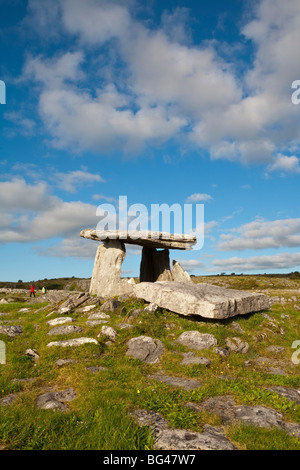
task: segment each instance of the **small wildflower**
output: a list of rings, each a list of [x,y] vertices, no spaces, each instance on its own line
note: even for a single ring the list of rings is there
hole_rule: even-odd
[[[138,395],[140,392],[140,390],[138,388],[137,391]]]

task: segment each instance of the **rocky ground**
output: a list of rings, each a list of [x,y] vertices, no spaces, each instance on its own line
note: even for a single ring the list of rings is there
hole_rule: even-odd
[[[125,296],[107,299],[91,296],[86,292],[49,290],[44,296],[38,293],[36,298],[29,298],[26,290],[4,288],[0,290],[0,338],[7,348],[7,364],[0,365],[4,372],[15,356],[27,356],[33,365],[42,365],[50,353],[56,358],[51,367],[57,371],[72,367],[82,361],[76,352],[86,345],[93,347],[101,346],[102,353],[84,359],[83,366],[98,377],[109,372],[109,364],[116,357],[120,363],[139,368],[140,382],[132,385],[138,391],[136,402],[128,403],[128,414],[142,429],[145,425],[153,435],[153,449],[176,450],[230,450],[251,448],[247,440],[237,437],[244,427],[261,432],[277,431],[279,436],[287,435],[288,448],[300,448],[300,342],[300,290],[295,286],[281,290],[259,289],[272,298],[270,310],[220,321],[187,319],[141,300]],[[7,394],[4,389],[0,395],[0,408],[2,413],[21,402],[28,391],[34,396],[36,409],[52,410],[57,413],[71,413],[83,390],[77,390],[70,377],[65,382],[58,371],[59,385],[52,379],[49,384],[32,374],[23,378],[11,376],[6,372],[6,383],[18,383],[18,390]],[[163,399],[157,401],[151,390],[172,397],[169,411]],[[33,313],[36,320],[29,326],[28,315]],[[137,388],[144,386],[144,395]],[[7,444],[3,439],[2,445],[5,449]],[[114,373],[118,376],[117,367]]]

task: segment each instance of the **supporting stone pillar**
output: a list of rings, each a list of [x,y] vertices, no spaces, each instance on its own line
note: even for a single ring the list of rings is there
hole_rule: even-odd
[[[172,280],[172,276],[170,270],[169,250],[167,249],[162,250],[158,251],[155,248],[143,247],[142,254],[140,269],[140,282],[170,281]]]
[[[121,278],[121,266],[125,257],[126,251],[124,243],[117,240],[109,240],[99,246],[96,254],[92,276],[90,286],[90,294],[104,297],[111,296],[120,295],[124,293],[130,293],[133,289],[131,284],[126,280]]]

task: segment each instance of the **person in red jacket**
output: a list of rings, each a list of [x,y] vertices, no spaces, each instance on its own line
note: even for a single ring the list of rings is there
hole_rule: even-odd
[[[30,297],[33,296],[35,297],[35,292],[34,285],[31,285],[30,293]]]

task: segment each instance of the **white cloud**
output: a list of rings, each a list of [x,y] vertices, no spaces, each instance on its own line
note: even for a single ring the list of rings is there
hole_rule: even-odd
[[[266,169],[267,173],[269,172],[273,172],[278,171],[285,173],[300,173],[300,171],[299,158],[295,156],[287,156],[282,154],[278,154],[273,162],[274,163],[269,164]]]
[[[84,186],[82,185],[91,184],[96,182],[100,182],[102,183],[106,181],[99,175],[90,173],[86,171],[76,170],[77,171],[72,171],[68,173],[57,172],[53,174],[53,179],[55,182],[56,186],[69,192],[74,193],[76,192],[78,188]]]
[[[225,251],[230,251],[234,250],[241,251],[249,249],[258,250],[270,248],[291,247],[296,247],[300,246],[300,218],[296,219],[281,219],[273,221],[257,220],[233,229],[228,234],[222,234],[220,238],[223,240],[218,244],[217,249]]]
[[[186,202],[191,203],[201,202],[208,201],[212,199],[212,196],[209,195],[204,193],[194,193],[187,197]]]
[[[246,258],[234,257],[226,259],[215,259],[212,263],[212,267],[206,271],[214,272],[217,270],[224,272],[225,271],[235,272],[256,271],[278,270],[282,269],[286,269],[290,270],[300,266],[300,253],[279,253],[281,254],[257,256]]]
[[[76,233],[79,238],[79,232],[84,228],[92,228],[97,224],[98,220],[96,216],[96,206],[78,201],[66,202],[59,198],[50,194],[50,188],[46,183],[42,182],[31,185],[20,179],[16,179],[12,181],[0,182],[0,243],[21,242],[31,242],[48,239],[54,237],[61,237]]]
[[[134,16],[135,1],[79,0],[56,0],[54,12],[60,8],[59,21],[52,20],[56,29],[58,23],[62,34],[69,34],[76,50],[50,59],[40,57],[28,59],[23,74],[42,83],[39,99],[39,112],[57,147],[100,152],[111,150],[123,150],[128,153],[142,151],[145,145],[156,146],[174,139],[209,151],[212,159],[226,159],[247,164],[266,164],[269,172],[282,169],[291,172],[299,172],[299,167],[295,155],[299,149],[300,130],[298,124],[299,110],[291,102],[291,83],[298,78],[299,49],[294,46],[300,42],[300,8],[298,0],[262,0],[254,5],[254,17],[241,28],[241,35],[254,44],[253,60],[242,77],[237,77],[231,63],[222,59],[213,40],[194,45],[185,26],[188,21],[187,9],[182,8],[163,13],[160,26],[155,29]],[[91,83],[87,81],[90,71],[89,54],[85,54],[87,46],[95,55],[106,56],[105,71],[96,70]],[[36,0],[30,0],[31,9],[34,14],[44,17]],[[294,155],[289,155],[289,149],[295,147]],[[92,63],[94,73],[96,59]],[[115,64],[122,63],[122,69]]]
[[[180,259],[178,261],[185,271],[186,270],[187,272],[191,272],[198,269],[204,269],[205,267],[205,266],[201,261],[196,259],[184,260]]]
[[[62,11],[64,26],[70,33],[79,34],[84,41],[94,44],[95,43],[100,44],[116,37],[123,37],[129,33],[132,24],[128,8],[119,2],[102,0],[85,0],[84,4],[81,0],[60,0]],[[130,2],[126,2],[128,7]]]
[[[97,251],[98,245],[96,242],[94,244],[92,240],[88,240],[78,237],[80,236],[70,236],[65,238],[60,242],[52,246],[46,248],[38,246],[35,249],[38,254],[49,257],[56,257],[61,258],[72,257],[79,258],[94,259]]]

